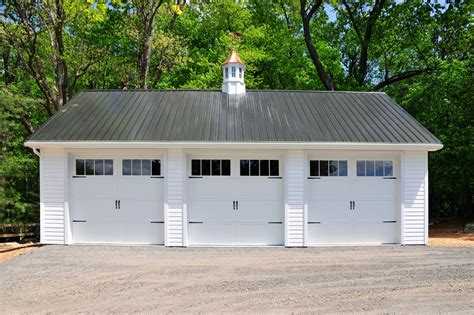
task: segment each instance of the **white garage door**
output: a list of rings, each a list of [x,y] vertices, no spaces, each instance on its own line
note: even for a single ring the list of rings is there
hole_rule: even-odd
[[[191,171],[188,182],[188,194],[189,198],[188,209],[188,240],[190,245],[280,245],[284,243],[284,226],[283,181],[280,175],[280,161],[275,159],[190,159],[190,166]]]
[[[325,244],[365,244],[398,243],[398,224],[397,207],[398,181],[394,174],[395,159],[386,158],[376,159],[367,158],[355,159],[320,159],[310,160],[310,175],[307,180],[308,184],[308,244],[312,245]]]
[[[157,159],[89,159],[75,158],[75,174],[72,179],[72,191],[71,195],[72,203],[73,239],[75,243],[106,243],[129,244],[163,244],[164,240],[163,185],[163,178],[161,174],[161,162]]]

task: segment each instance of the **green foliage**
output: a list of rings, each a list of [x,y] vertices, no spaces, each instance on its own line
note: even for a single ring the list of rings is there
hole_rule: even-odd
[[[384,90],[436,135],[446,145],[442,151],[430,154],[430,214],[433,218],[443,216],[473,216],[473,110],[472,17],[473,5],[467,1],[448,1],[444,4],[431,1],[387,1],[374,26],[368,50],[367,73],[362,82],[358,76],[362,43],[356,29],[365,30],[374,0],[348,2],[354,14],[352,22],[342,1],[325,1],[311,22],[311,33],[322,63],[340,90],[370,90],[380,82],[392,76],[416,69],[425,69],[415,76],[385,86]],[[64,60],[69,73],[66,96],[71,97],[83,89],[137,88],[140,84],[139,49],[143,39],[143,28],[137,6],[145,0],[113,0],[63,1],[65,16],[63,29],[64,51],[59,54],[53,40],[55,7],[49,2],[37,1],[31,6],[14,6],[23,2],[5,0],[0,32],[3,67],[0,90],[0,131],[2,150],[0,158],[0,221],[38,220],[38,158],[22,145],[29,134],[28,129],[36,129],[55,111],[44,91],[45,86],[32,74],[29,63],[36,55],[43,68],[44,78],[55,97],[59,93],[57,63]],[[299,0],[262,1],[248,0],[244,5],[234,0],[210,1],[198,0],[189,6],[166,0],[157,12],[151,45],[152,49],[147,87],[161,89],[220,89],[222,79],[221,64],[234,47],[247,65],[246,84],[248,89],[324,89],[309,56],[303,33]],[[18,10],[24,8],[27,12],[28,21],[38,33],[34,43],[30,42]],[[42,68],[33,62],[34,71]],[[33,52],[32,59],[22,58]],[[8,40],[8,34],[16,34]]]
[[[35,155],[28,149],[23,146],[23,142],[29,136],[23,125],[18,122],[18,117],[28,117],[33,124],[38,125],[47,119],[47,114],[43,111],[38,109],[38,100],[21,94],[15,94],[19,92],[5,88],[0,89],[0,98],[2,101],[2,105],[0,109],[0,131],[2,142],[2,150],[0,158],[0,222],[10,223],[23,222],[37,222],[39,219],[39,179],[38,166],[39,162]]]

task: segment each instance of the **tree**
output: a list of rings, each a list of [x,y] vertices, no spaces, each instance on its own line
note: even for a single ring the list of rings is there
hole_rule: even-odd
[[[307,7],[307,0],[300,0],[300,12],[302,20],[304,33],[304,37],[308,50],[308,52],[315,67],[318,75],[324,86],[328,90],[336,90],[336,85],[332,77],[331,73],[328,73],[322,63],[317,49],[313,42],[310,25],[312,20],[316,15],[317,11],[323,6],[323,1],[319,0],[312,2]]]
[[[139,76],[140,74],[139,82],[141,89],[147,89],[147,81],[149,73],[150,61],[152,50],[152,43],[155,32],[155,22],[158,11],[163,4],[163,0],[133,0],[137,15],[139,19],[139,55]]]
[[[373,80],[380,68],[387,65],[385,58],[387,51],[382,49],[387,38],[394,35],[392,31],[397,28],[395,24],[403,25],[408,21],[423,19],[426,23],[426,8],[430,8],[430,4],[399,4],[394,1],[383,0],[351,2],[343,0],[341,4],[335,3],[327,6],[332,10],[336,16],[335,22],[331,23],[337,31],[333,39],[314,37],[312,27],[317,22],[323,23],[326,18],[324,12],[325,5],[323,1],[310,1],[308,5],[306,0],[300,0],[300,12],[306,45],[310,56],[316,69],[319,78],[327,90],[334,90],[336,86],[335,79],[330,70],[323,65],[322,58],[318,52],[317,45],[325,40],[333,43],[333,45],[341,49],[341,63],[345,66],[346,72],[345,78],[338,84],[344,86],[348,85],[358,89],[368,87],[374,90],[378,90],[395,83],[418,75],[432,72],[434,68],[430,63],[416,68],[402,69],[392,74],[392,69],[385,68],[384,76],[379,78],[377,82]],[[403,49],[416,49],[416,43],[412,41],[412,47],[403,46],[414,38],[397,36],[398,46],[391,47],[403,54]],[[413,15],[413,5],[420,10]],[[398,34],[407,34],[406,30]]]

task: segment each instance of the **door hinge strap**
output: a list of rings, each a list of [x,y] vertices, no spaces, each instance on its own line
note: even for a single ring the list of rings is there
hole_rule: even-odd
[[[308,224],[321,224],[321,222],[319,221],[309,221]]]
[[[154,178],[161,179],[165,177],[163,176],[152,176],[149,178]]]
[[[72,178],[86,178],[86,176],[84,175],[76,175],[72,176]]]
[[[84,223],[88,221],[86,220],[73,220],[73,222],[78,223]]]
[[[307,179],[321,179],[321,177],[316,177],[312,176],[314,177],[307,177]]]
[[[150,223],[161,223],[161,224],[165,222],[163,221],[150,221]]]
[[[268,224],[281,224],[284,222],[273,221],[269,221]]]
[[[201,179],[204,177],[200,176],[189,176],[190,179]]]
[[[190,221],[187,223],[192,224],[203,224],[203,222],[201,221]]]
[[[398,221],[383,221],[383,223],[395,223]]]
[[[383,179],[397,179],[397,177],[383,177]]]
[[[282,177],[280,176],[271,176],[273,177],[268,177],[268,179],[282,179]]]

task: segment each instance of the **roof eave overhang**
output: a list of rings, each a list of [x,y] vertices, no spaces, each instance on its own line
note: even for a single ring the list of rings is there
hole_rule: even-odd
[[[136,142],[128,141],[124,142],[98,141],[74,141],[70,142],[58,141],[26,141],[25,146],[36,149],[39,148],[59,148],[63,149],[94,148],[112,149],[123,148],[143,148],[147,149],[160,148],[206,149],[296,149],[325,150],[333,149],[336,150],[390,150],[437,151],[443,148],[443,144],[433,143],[415,143],[411,144],[401,143],[371,143],[349,142]]]

